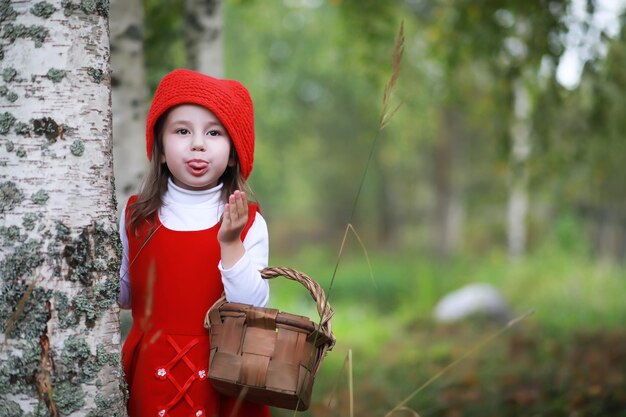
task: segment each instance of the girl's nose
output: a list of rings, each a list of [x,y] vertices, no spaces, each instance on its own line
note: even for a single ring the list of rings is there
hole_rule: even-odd
[[[206,149],[205,144],[203,138],[198,135],[194,135],[194,137],[191,144],[191,150],[194,151],[205,151]]]

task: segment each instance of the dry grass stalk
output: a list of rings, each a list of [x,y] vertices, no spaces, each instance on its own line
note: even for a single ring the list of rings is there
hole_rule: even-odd
[[[334,406],[333,401],[337,396],[337,392],[340,378],[347,369],[348,380],[349,394],[349,416],[353,417],[354,413],[354,393],[353,374],[353,370],[352,349],[348,349],[347,353],[342,366],[339,372],[331,390],[328,397],[328,402],[326,406],[326,412],[330,412]]]
[[[333,407],[333,401],[336,397],[336,394],[338,389],[339,381],[340,377],[346,369],[348,364],[348,355],[346,355],[345,359],[339,372],[338,373],[332,388],[328,396],[328,402],[326,406],[326,410],[331,410]]]
[[[390,106],[394,88],[399,78],[401,64],[404,51],[404,44],[405,40],[404,31],[404,25],[402,20],[394,45],[392,69],[392,73],[384,88],[382,109],[379,124],[379,130],[384,129],[392,117],[399,109],[403,105],[403,100],[391,109]]]
[[[236,417],[241,406],[241,405],[245,398],[249,389],[247,386],[242,388],[238,397],[237,398],[229,417]]]
[[[346,242],[349,231],[352,231],[358,242],[363,252],[366,259],[371,280],[375,288],[377,288],[373,273],[373,270],[368,252],[365,245],[363,241],[352,224],[348,223],[344,232],[338,255],[338,259],[337,263],[341,259]]]
[[[20,299],[17,305],[16,309],[14,313],[9,320],[6,327],[4,334],[5,339],[4,342],[5,347],[8,340],[8,334],[12,331],[15,324],[25,309],[26,303],[31,296],[35,286],[37,280],[35,278],[29,285],[23,295]]]
[[[461,356],[446,366],[438,372],[394,407],[394,408],[384,415],[385,417],[389,417],[398,411],[406,409],[406,404],[419,393],[439,378],[448,371],[473,354],[481,350],[490,343],[512,327],[528,317],[535,313],[532,310],[520,316],[511,320],[503,327],[494,333],[486,337],[473,346]]]
[[[353,368],[352,355],[352,351],[350,348],[348,351],[348,367],[349,389],[349,397],[350,395],[349,404],[349,416],[354,417],[354,400],[353,377]]]
[[[404,23],[401,21],[399,30],[394,43],[392,73],[384,88],[383,97],[383,103],[379,123],[379,133],[388,124],[392,117],[399,109],[403,103],[402,101],[390,109],[393,92],[399,78],[402,59],[404,51],[404,44],[405,40],[404,31]],[[327,291],[327,301],[329,300],[337,270],[340,263],[347,238],[348,232],[352,231],[359,243],[365,255],[368,264],[368,268],[372,282],[376,286],[373,274],[373,271],[367,250],[362,240],[351,223],[353,218],[366,175],[371,162],[376,143],[379,135],[377,135],[371,147],[370,152],[353,205],[340,247],[329,287]],[[352,372],[352,350],[348,350],[348,355],[340,372],[340,375],[347,365],[348,369],[350,403],[349,416],[353,417],[354,409],[353,375]],[[337,388],[337,380],[330,395],[327,409],[330,410],[333,397]],[[391,411],[403,410],[407,409],[401,405]],[[416,415],[418,414],[411,410]]]
[[[155,261],[152,261],[148,267],[147,280],[147,286],[145,308],[144,316],[141,321],[140,326],[144,334],[148,332],[152,326],[151,317],[152,310],[154,299],[154,287],[156,279],[156,268]],[[154,340],[154,334],[153,337]]]
[[[406,407],[401,407],[397,409],[396,412],[405,411],[410,415],[416,417],[420,417],[420,415],[414,410],[410,408]]]
[[[155,262],[153,261],[149,266],[148,270],[147,289],[145,312],[144,317],[140,324],[140,327],[144,333],[150,329],[151,325],[150,319],[154,295],[154,285],[156,278]],[[123,276],[124,277],[129,274],[132,267],[145,247],[162,225],[160,223],[147,237],[135,256],[128,265],[128,269]],[[156,333],[160,335],[160,332]]]

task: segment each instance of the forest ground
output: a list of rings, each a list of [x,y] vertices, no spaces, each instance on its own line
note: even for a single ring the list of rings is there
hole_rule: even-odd
[[[338,340],[336,347],[328,355],[317,378],[311,408],[302,416],[351,416],[350,401],[353,405],[352,415],[361,417],[383,416],[402,402],[405,407],[395,412],[394,416],[442,416],[446,417],[477,416],[626,416],[626,275],[623,266],[595,260],[579,252],[573,253],[554,247],[546,247],[517,262],[512,262],[503,255],[495,254],[478,258],[456,259],[443,263],[408,255],[388,254],[371,256],[368,261],[355,250],[344,257],[330,286],[335,257],[320,248],[311,248],[278,260],[274,264],[287,264],[317,278],[330,295],[330,301],[336,312],[333,322],[333,331]],[[432,309],[442,295],[469,282],[487,282],[499,289],[508,301],[514,316],[523,318],[511,325],[475,318],[452,324],[437,324],[432,318]],[[271,306],[297,314],[316,317],[313,303],[306,292],[296,284],[273,280]],[[274,409],[276,417],[294,415],[293,411]],[[350,372],[353,382],[352,394],[349,382]],[[348,351],[353,359],[349,366]]]

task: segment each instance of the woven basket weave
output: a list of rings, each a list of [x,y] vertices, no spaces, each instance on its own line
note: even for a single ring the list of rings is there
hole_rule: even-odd
[[[281,276],[298,282],[305,287],[316,302],[320,320],[317,324],[305,317],[282,312],[275,309],[256,307],[244,304],[227,302],[223,296],[206,313],[205,326],[210,332],[210,355],[209,378],[216,390],[225,395],[282,408],[302,411],[308,409],[315,377],[327,352],[336,344],[331,329],[331,318],[334,312],[319,284],[304,274],[293,269],[281,267],[269,267],[260,271],[264,280]]]

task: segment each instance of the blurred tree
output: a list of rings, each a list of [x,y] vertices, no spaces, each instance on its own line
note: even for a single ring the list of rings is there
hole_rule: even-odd
[[[382,32],[377,35],[378,54],[370,51],[374,46],[361,36],[360,22],[350,22],[341,7],[312,2],[289,2],[270,4],[251,2],[241,6],[227,8],[226,38],[232,47],[227,49],[226,72],[245,81],[251,88],[258,116],[257,170],[252,178],[260,196],[267,195],[270,199],[262,199],[270,217],[274,208],[280,212],[281,223],[287,226],[292,248],[294,239],[324,240],[341,236],[348,220],[368,155],[378,131],[383,85],[391,73],[393,42],[400,20],[397,10],[389,5]],[[395,208],[395,199],[380,198],[379,194],[389,195],[391,185],[377,179],[394,168],[391,164],[402,151],[398,148],[389,161],[376,153],[355,221],[366,231],[378,229],[378,236],[385,236],[386,225],[398,221],[398,214],[389,212]],[[260,27],[254,31],[237,31],[237,25]],[[388,215],[376,217],[376,213],[383,213],[386,207]],[[380,204],[379,209],[369,209],[374,204]],[[383,149],[391,149],[391,145],[383,144]],[[371,63],[366,56],[376,57]]]
[[[339,2],[345,32],[349,35],[345,46],[346,54],[343,67],[348,68],[352,76],[358,76],[364,79],[364,89],[367,99],[358,102],[358,116],[360,120],[356,121],[354,134],[361,142],[370,146],[378,145],[375,150],[372,167],[375,191],[373,204],[376,209],[377,241],[387,246],[398,241],[399,224],[398,201],[394,196],[398,190],[393,185],[397,178],[393,173],[396,168],[393,158],[386,157],[396,145],[390,136],[384,135],[383,140],[377,140],[382,131],[376,123],[380,120],[383,86],[391,76],[392,53],[394,48],[394,38],[400,24],[400,2],[396,1],[381,2],[374,0],[359,1],[353,0]],[[354,174],[354,185],[358,187],[360,171]]]
[[[465,141],[467,120],[463,117],[457,127],[450,115],[456,113],[467,115],[473,103],[463,83],[475,83],[481,71],[488,71],[491,85],[482,86],[493,90],[493,98],[500,101],[490,118],[496,122],[496,135],[507,139],[506,148],[511,150],[509,178],[510,209],[509,214],[509,250],[512,255],[520,254],[524,251],[527,198],[524,179],[532,132],[528,122],[538,80],[536,75],[545,60],[556,62],[563,50],[558,34],[564,30],[562,19],[569,1],[558,1],[531,3],[517,3],[506,1],[492,1],[486,4],[467,1],[430,3],[410,2],[419,21],[428,28],[425,30],[433,56],[438,57],[442,95],[440,138],[435,150],[437,195],[439,254],[445,257],[452,252],[458,239],[449,229],[456,223],[454,215],[460,210],[455,205],[467,184],[454,184],[450,179],[458,177],[447,172],[456,169],[451,161],[458,161],[461,157],[459,144]],[[497,120],[508,121],[498,126]]]
[[[278,215],[282,222],[270,223],[271,229],[285,225],[273,242],[287,235],[293,248],[294,239],[333,239],[342,232],[376,131],[383,85],[390,73],[392,41],[399,20],[406,19],[406,59],[399,81],[398,98],[406,103],[382,135],[374,154],[374,162],[368,174],[355,222],[361,232],[399,245],[425,242],[444,258],[463,248],[482,253],[488,247],[501,247],[510,240],[511,253],[522,253],[536,236],[545,236],[546,207],[555,207],[544,155],[545,142],[557,142],[549,126],[575,105],[565,103],[554,76],[563,51],[571,2],[564,0],[529,4],[503,1],[476,2],[433,2],[411,1],[375,2],[290,0],[281,2],[230,1],[225,9],[226,74],[244,81],[250,88],[256,104],[258,136],[255,172],[252,179],[269,216]],[[434,229],[431,237],[424,233],[428,227]],[[518,200],[523,210],[513,210]],[[508,222],[507,205],[513,214]],[[241,25],[254,30],[238,30]],[[555,105],[546,110],[551,99]]]
[[[223,59],[223,0],[185,0],[185,43],[187,55],[187,67],[217,77],[223,77],[224,70]]]
[[[14,2],[3,1],[0,10],[2,74],[0,105],[0,137],[4,151],[1,157],[0,293],[0,409],[3,415],[126,415],[120,359],[119,323],[117,306],[119,253],[113,186],[111,131],[108,7],[106,2],[71,2],[52,0],[47,2],[26,1]]]
[[[184,31],[184,0],[143,0],[144,8],[145,29],[144,46],[145,61],[149,95],[151,96],[163,76],[174,69],[186,66],[186,53]]]
[[[626,176],[624,165],[626,158],[626,142],[623,135],[626,130],[626,99],[622,93],[626,88],[626,30],[623,26],[619,38],[609,44],[608,57],[596,68],[590,65],[588,70],[589,75],[584,76],[581,93],[585,94],[586,87],[592,89],[591,103],[585,115],[589,125],[585,137],[581,137],[577,142],[584,145],[584,154],[588,167],[589,181],[584,190],[584,195],[578,198],[579,204],[586,209],[586,213],[592,220],[596,230],[594,242],[597,252],[604,257],[622,260],[626,259],[626,198],[624,191]]]
[[[280,212],[281,223],[289,227],[290,240],[297,240],[300,233],[323,235],[334,228],[337,206],[346,200],[345,178],[335,175],[338,170],[346,170],[341,157],[346,152],[337,152],[337,148],[350,143],[352,106],[345,108],[346,116],[338,118],[336,105],[343,105],[343,101],[336,98],[345,94],[348,84],[343,72],[336,71],[340,54],[334,42],[338,28],[336,10],[328,8],[318,10],[303,6],[289,6],[281,2],[248,2],[241,6],[226,8],[226,40],[230,42],[230,48],[226,48],[226,74],[240,80],[249,87],[255,103],[257,138],[253,184],[270,221],[273,214]],[[274,237],[282,233],[275,228],[281,224],[269,221]],[[339,216],[339,225],[344,226],[345,217]],[[243,26],[256,29],[243,31],[238,28]],[[332,186],[325,186],[330,178],[334,181]],[[337,141],[337,135],[344,137]],[[319,228],[311,227],[312,222]]]
[[[591,246],[595,253],[604,258],[622,260],[626,258],[626,201],[623,190],[626,179],[622,164],[626,157],[626,142],[622,139],[626,124],[623,115],[626,110],[626,100],[621,92],[626,88],[626,32],[623,25],[619,34],[614,40],[598,28],[589,27],[589,31],[597,30],[607,49],[605,58],[601,52],[601,45],[597,46],[598,50],[592,52],[583,72],[579,86],[573,90],[565,90],[555,83],[549,84],[551,94],[543,96],[537,112],[544,116],[535,119],[535,124],[546,133],[545,139],[539,142],[538,153],[543,163],[534,169],[536,173],[533,181],[540,182],[552,193],[557,212],[577,214],[586,221]]]
[[[143,48],[144,33],[143,6],[141,0],[112,0],[111,5],[110,33],[111,41],[111,64],[113,73],[112,84],[113,138],[114,163],[118,209],[122,208],[130,195],[136,193],[146,170],[145,141],[144,129],[146,113],[147,87]]]

